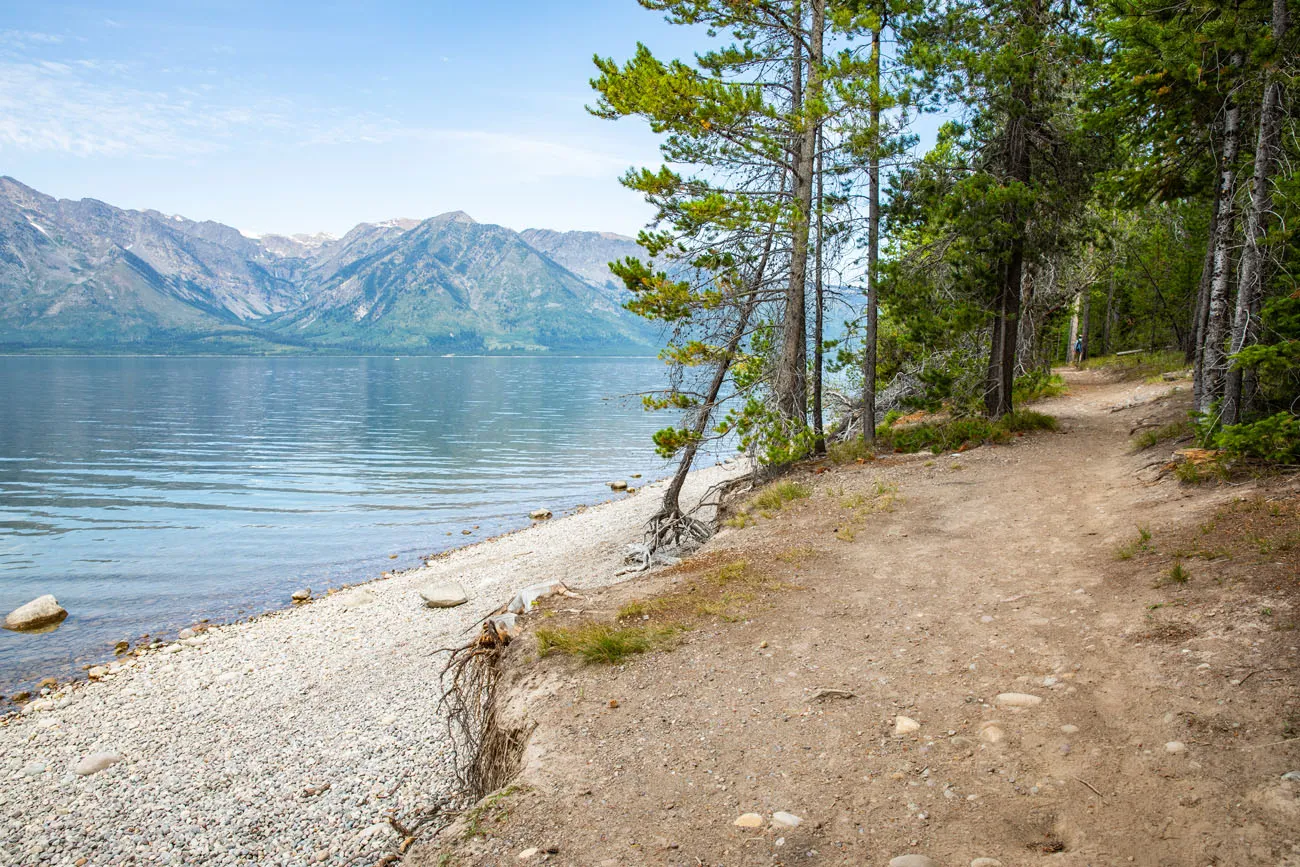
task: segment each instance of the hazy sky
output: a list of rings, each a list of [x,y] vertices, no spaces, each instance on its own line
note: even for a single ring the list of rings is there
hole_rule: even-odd
[[[60,198],[94,197],[127,208],[148,208],[231,224],[248,232],[343,232],[359,221],[432,215],[461,208],[477,219],[513,227],[588,228],[635,233],[650,213],[638,196],[622,189],[615,179],[630,165],[656,161],[654,137],[635,119],[612,123],[585,114],[594,52],[626,59],[639,39],[664,56],[688,56],[694,37],[628,0],[337,2],[245,2],[241,0],[147,0],[107,3],[46,2],[6,5],[0,32],[0,172]]]

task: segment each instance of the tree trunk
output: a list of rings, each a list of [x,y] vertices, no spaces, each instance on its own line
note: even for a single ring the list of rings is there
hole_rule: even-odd
[[[1067,364],[1074,364],[1076,360],[1075,348],[1079,334],[1079,321],[1080,295],[1076,294],[1071,303],[1071,311],[1070,326],[1066,357]]]
[[[1226,362],[1225,348],[1231,279],[1231,241],[1235,226],[1234,198],[1236,185],[1236,162],[1238,154],[1240,127],[1240,108],[1231,98],[1225,107],[1222,159],[1218,192],[1219,200],[1219,218],[1214,241],[1214,261],[1203,352],[1203,384],[1197,409],[1202,413],[1208,413],[1215,401],[1223,396]],[[1241,59],[1234,55],[1230,65],[1237,66]]]
[[[786,420],[800,424],[806,423],[807,408],[806,355],[807,334],[806,311],[806,286],[813,186],[812,180],[817,122],[807,105],[820,105],[821,71],[825,0],[811,0],[812,12],[810,30],[807,84],[808,98],[804,100],[800,83],[802,72],[802,52],[795,47],[795,87],[799,92],[795,111],[803,113],[801,134],[797,138],[793,187],[793,232],[789,280],[782,326],[782,342],[775,387],[778,410]],[[801,13],[796,2],[795,9],[802,27]]]
[[[863,373],[863,439],[871,445],[875,440],[877,354],[878,338],[878,308],[879,304],[878,279],[880,206],[879,176],[880,172],[880,78],[882,21],[872,32],[872,43],[870,59],[871,93],[870,120],[870,151],[868,166],[869,191],[868,214],[868,280],[866,304],[866,326],[864,338]]]
[[[710,422],[728,371],[746,333],[749,321],[758,304],[761,288],[772,249],[776,227],[775,221],[769,227],[763,250],[746,299],[743,303],[738,321],[729,338],[728,343],[691,429],[694,435],[684,448],[679,464],[669,485],[664,494],[659,512],[650,522],[655,529],[655,536],[650,542],[652,550],[665,540],[659,537],[659,529],[669,522],[669,526],[681,516],[680,494],[698,451],[699,443]]]
[[[816,194],[817,226],[815,264],[815,288],[813,394],[814,453],[819,455],[826,454],[823,411],[823,381],[824,293],[823,276],[824,218],[823,147],[822,132],[819,124],[817,137],[816,176]]]
[[[1281,150],[1281,124],[1283,113],[1282,84],[1275,65],[1280,62],[1280,54],[1269,73],[1262,98],[1249,209],[1246,216],[1239,285],[1231,341],[1231,351],[1235,353],[1258,341],[1258,315],[1269,271],[1263,243],[1272,211],[1272,178],[1278,164]],[[1235,365],[1227,374],[1223,418],[1225,424],[1237,424],[1253,397],[1254,385],[1243,395],[1243,370]],[[1286,35],[1288,16],[1285,0],[1274,0],[1272,28],[1274,45],[1280,46]]]
[[[1082,300],[1080,312],[1081,326],[1080,335],[1082,346],[1076,363],[1082,365],[1089,355],[1091,331],[1090,327],[1091,315],[1091,285],[1082,290],[1081,296]]]
[[[1109,354],[1111,349],[1110,344],[1112,320],[1113,301],[1116,283],[1115,269],[1112,261],[1109,280],[1104,318],[1102,325],[1101,354],[1105,355]]]
[[[1212,200],[1205,255],[1198,290],[1198,298],[1195,322],[1193,326],[1194,334],[1193,381],[1193,402],[1198,408],[1204,384],[1204,375],[1203,371],[1205,335],[1208,318],[1210,292],[1213,280],[1215,240],[1217,236],[1220,198],[1216,193]]]

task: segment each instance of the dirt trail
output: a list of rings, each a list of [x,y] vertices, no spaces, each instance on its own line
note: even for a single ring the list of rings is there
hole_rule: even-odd
[[[1300,767],[1297,631],[1296,587],[1300,566],[1296,480],[1188,488],[1143,468],[1171,446],[1130,454],[1130,428],[1183,415],[1187,385],[1110,383],[1076,372],[1069,395],[1041,406],[1060,420],[1063,430],[954,455],[897,457],[812,475],[813,495],[748,528],[725,530],[696,559],[700,567],[743,560],[770,579],[760,598],[698,624],[674,648],[603,668],[512,648],[510,720],[534,729],[517,786],[462,819],[408,859],[417,864],[880,864],[913,853],[949,867],[988,857],[1002,864],[1300,865],[1300,782],[1281,778]],[[610,617],[626,601],[679,590],[690,573],[681,569],[593,594],[581,616],[559,612],[547,622]],[[1021,692],[1042,700],[1033,707],[1006,707],[996,696]],[[1186,584],[1162,579],[1175,562],[1188,564]],[[797,828],[771,824],[776,810],[801,817]],[[737,816],[761,813],[760,828],[736,827]],[[816,695],[827,687],[853,693],[849,698]],[[900,716],[920,725],[896,734]],[[1138,526],[1151,530],[1151,541],[1138,544]]]

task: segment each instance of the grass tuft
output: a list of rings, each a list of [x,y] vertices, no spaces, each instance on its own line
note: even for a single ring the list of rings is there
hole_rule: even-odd
[[[1132,450],[1136,452],[1150,448],[1166,441],[1178,439],[1191,434],[1192,430],[1189,422],[1184,420],[1159,427],[1145,430],[1140,433],[1133,439]]]
[[[537,629],[538,651],[541,656],[557,653],[577,656],[591,664],[617,664],[631,656],[649,651],[661,643],[669,636],[679,631],[678,627],[615,627],[603,624],[585,624],[572,627],[545,627]]]
[[[1116,559],[1124,561],[1132,559],[1137,554],[1152,551],[1150,544],[1152,536],[1148,527],[1138,526],[1138,538],[1119,547],[1116,552]]]

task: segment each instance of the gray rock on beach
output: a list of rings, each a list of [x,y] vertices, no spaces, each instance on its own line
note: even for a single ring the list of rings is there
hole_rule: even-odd
[[[546,520],[552,517],[552,512],[548,509],[540,508],[530,512],[529,517],[533,520]]]
[[[29,631],[59,623],[69,615],[67,611],[59,605],[53,595],[46,594],[21,606],[8,614],[4,621],[3,627],[15,631]]]
[[[291,595],[291,601],[295,603],[302,603],[311,600],[311,591],[305,588],[294,591]]]
[[[458,606],[468,601],[467,595],[463,586],[457,581],[447,581],[428,585],[419,590],[419,594],[428,608],[449,608]]]
[[[114,752],[101,751],[90,754],[79,761],[73,769],[73,773],[79,776],[88,776],[99,772],[121,761],[123,756]]]

